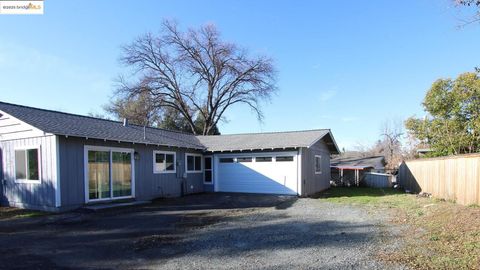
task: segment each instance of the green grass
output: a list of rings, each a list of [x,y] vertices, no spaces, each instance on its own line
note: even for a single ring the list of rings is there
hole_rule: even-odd
[[[412,195],[399,190],[393,189],[370,188],[362,187],[347,188],[345,187],[338,187],[336,188],[332,188],[320,195],[324,200],[329,202],[347,204],[369,206],[369,207],[392,208],[398,208],[403,209],[409,212],[414,212],[419,209],[419,202],[410,199]],[[422,215],[419,212],[417,214]]]
[[[392,189],[365,188],[363,187],[350,188],[342,187],[338,187],[336,188],[332,188],[322,194],[325,200],[332,202],[348,203],[353,204],[376,204],[381,203],[385,201],[385,196],[393,198],[395,196],[401,196],[403,193],[400,191]]]
[[[0,220],[4,219],[19,218],[29,218],[46,215],[48,214],[46,212],[30,210],[16,208],[10,207],[0,207]]]
[[[386,260],[405,264],[415,269],[480,269],[480,208],[476,206],[462,206],[452,202],[429,198],[423,198],[392,189],[360,188],[353,187],[349,188],[333,188],[319,195],[319,200],[335,203],[353,205],[365,207],[371,211],[377,211],[382,214],[389,212],[392,224],[402,224],[407,226],[402,238],[405,244],[404,250],[382,256]]]

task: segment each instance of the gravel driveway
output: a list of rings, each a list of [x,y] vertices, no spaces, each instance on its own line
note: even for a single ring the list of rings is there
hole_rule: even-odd
[[[203,194],[156,202],[151,205],[105,211],[101,213],[72,213],[20,220],[0,220],[0,268],[64,269],[266,269],[391,269],[400,267],[383,264],[375,259],[375,253],[380,249],[387,249],[394,245],[384,239],[391,233],[382,225],[383,221],[368,214],[362,209],[324,202],[320,199],[300,199],[295,197],[235,194]]]

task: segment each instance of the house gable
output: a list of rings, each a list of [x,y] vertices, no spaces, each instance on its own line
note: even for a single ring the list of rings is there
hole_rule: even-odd
[[[47,133],[9,114],[0,110],[0,141],[5,141],[9,140],[20,139],[52,135]]]

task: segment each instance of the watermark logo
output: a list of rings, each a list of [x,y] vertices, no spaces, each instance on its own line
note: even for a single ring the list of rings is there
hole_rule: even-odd
[[[0,15],[9,14],[31,15],[32,14],[44,14],[44,1],[42,0],[25,1],[15,0],[0,0]]]

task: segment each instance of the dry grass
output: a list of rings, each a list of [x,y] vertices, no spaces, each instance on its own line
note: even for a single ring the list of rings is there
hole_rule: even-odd
[[[424,198],[389,189],[353,188],[334,188],[323,194],[323,199],[332,202],[366,206],[373,211],[390,211],[393,223],[407,225],[402,237],[404,244],[403,250],[394,254],[382,254],[382,258],[388,261],[399,262],[416,269],[480,269],[480,206],[463,206],[453,203],[430,198]]]

